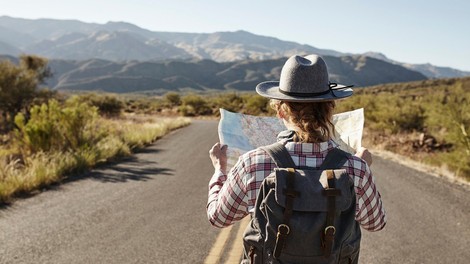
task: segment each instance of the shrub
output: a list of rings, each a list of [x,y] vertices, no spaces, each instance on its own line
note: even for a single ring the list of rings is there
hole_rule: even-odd
[[[424,127],[425,118],[426,118],[425,114],[425,110],[421,106],[417,105],[404,105],[399,107],[398,106],[398,111],[394,112],[390,112],[393,114],[393,117],[389,117],[393,126],[392,127],[392,131],[395,133],[404,132],[423,131]]]
[[[19,113],[15,118],[15,123],[17,127],[15,131],[15,142],[23,152],[34,153],[41,152],[56,151],[77,150],[87,145],[95,143],[106,134],[104,130],[99,130],[95,122],[98,112],[97,107],[92,107],[84,103],[74,106],[62,108],[56,100],[51,100],[49,103],[38,106],[34,106],[31,110],[28,121],[23,114]]]
[[[244,108],[244,112],[248,114],[255,115],[265,114],[268,113],[272,113],[271,109],[269,105],[269,99],[266,98],[258,95],[252,95],[246,97],[246,102]]]
[[[66,175],[84,172],[98,163],[112,159],[116,157],[130,154],[132,149],[142,147],[161,137],[169,131],[188,124],[190,120],[186,118],[152,120],[142,123],[128,120],[108,119],[100,118],[97,113],[97,109],[92,107],[93,119],[84,119],[93,121],[83,123],[82,130],[78,136],[88,140],[75,149],[62,147],[56,147],[68,145],[68,143],[61,144],[57,139],[50,135],[58,135],[63,132],[59,127],[49,126],[43,122],[39,122],[37,118],[41,116],[52,122],[59,121],[66,117],[74,119],[72,127],[80,123],[74,116],[79,116],[75,113],[71,115],[65,112],[85,111],[90,112],[90,106],[81,103],[84,108],[68,110],[70,106],[62,108],[56,101],[52,101],[48,104],[35,108],[31,119],[27,123],[19,114],[17,122],[23,127],[17,131],[21,147],[38,150],[34,153],[30,150],[22,152],[23,156],[18,155],[12,150],[7,153],[0,152],[0,203],[7,200],[17,192],[27,192],[60,180]],[[61,140],[65,140],[72,135],[61,136]],[[60,123],[52,125],[60,126],[68,124]]]
[[[179,94],[175,92],[169,92],[165,94],[164,99],[167,104],[171,107],[178,106],[181,104],[181,98]]]
[[[14,116],[21,111],[27,112],[33,100],[37,95],[39,88],[39,84],[42,84],[51,74],[50,70],[47,66],[47,60],[41,57],[24,55],[21,56],[19,66],[9,61],[4,61],[0,62],[0,112],[2,116],[0,125],[0,129],[2,125],[4,130],[9,131],[12,127]]]
[[[182,104],[179,109],[179,110],[183,116],[189,116],[206,115],[210,115],[212,114],[212,110],[207,101],[202,97],[198,95],[191,94],[183,97],[182,98]]]
[[[229,94],[224,94],[211,98],[211,103],[213,104],[215,108],[222,108],[229,111],[236,112],[240,111],[243,107],[244,103],[244,99],[235,93],[227,93]]]
[[[82,103],[85,103],[91,106],[96,107],[101,115],[111,117],[115,117],[120,115],[125,107],[125,103],[116,96],[112,95],[100,95],[92,93],[82,95],[77,95],[73,96],[67,100],[67,104],[72,105],[78,105]]]

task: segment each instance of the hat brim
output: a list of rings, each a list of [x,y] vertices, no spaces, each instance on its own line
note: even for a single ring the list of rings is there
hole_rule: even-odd
[[[328,93],[321,95],[309,97],[305,97],[293,96],[282,93],[279,90],[279,81],[268,81],[260,83],[256,87],[256,92],[260,95],[264,97],[285,101],[298,102],[313,102],[328,101],[337,100],[349,97],[353,94],[353,90],[350,88],[343,88],[347,86],[339,84],[336,86]]]

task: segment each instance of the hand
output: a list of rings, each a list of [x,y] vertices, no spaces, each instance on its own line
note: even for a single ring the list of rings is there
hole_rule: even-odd
[[[360,158],[363,159],[367,163],[369,167],[372,165],[372,155],[367,148],[361,147],[359,147],[355,155],[355,156]]]
[[[210,150],[209,152],[209,156],[215,169],[221,171],[225,174],[226,173],[227,165],[227,145],[221,145],[220,143],[216,143]]]

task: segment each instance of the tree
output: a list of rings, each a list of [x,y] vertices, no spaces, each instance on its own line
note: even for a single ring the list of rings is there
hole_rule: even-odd
[[[194,94],[190,94],[181,98],[182,104],[179,108],[179,110],[182,114],[184,116],[191,116],[208,115],[212,114],[212,110],[207,101],[202,97],[198,95]]]
[[[47,65],[47,60],[38,56],[28,55],[22,55],[18,66],[10,61],[0,61],[0,111],[2,118],[0,121],[7,130],[10,129],[15,115],[20,112],[30,107],[31,103],[38,93],[38,89],[39,85],[44,83],[46,79],[52,76],[50,69]]]
[[[85,103],[91,106],[97,107],[98,110],[101,115],[111,117],[118,117],[121,113],[125,106],[123,102],[120,99],[113,95],[90,93],[86,94],[72,96],[68,101],[68,104],[72,104],[78,105],[82,103]]]
[[[171,107],[178,106],[181,104],[181,98],[179,94],[175,92],[169,92],[165,94],[164,98],[165,100]]]

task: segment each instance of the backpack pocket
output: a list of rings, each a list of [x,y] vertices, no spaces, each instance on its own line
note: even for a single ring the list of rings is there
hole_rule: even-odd
[[[316,212],[327,212],[327,196],[323,195],[323,191],[327,185],[327,175],[325,171],[303,169],[305,170],[297,169],[295,171],[295,190],[301,194],[298,198],[294,199],[293,206],[293,211]],[[352,199],[351,188],[354,185],[352,180],[344,169],[333,170],[333,172],[336,179],[335,181],[336,187],[342,194],[336,198],[336,208],[340,211],[345,211],[350,207]],[[288,172],[287,169],[275,169],[276,173],[276,200],[279,205],[284,206],[286,202],[286,197],[284,190],[287,185]]]
[[[344,242],[341,247],[340,253],[339,264],[357,264],[359,259],[360,243],[360,235],[358,239],[354,241]]]
[[[243,259],[241,263],[244,264],[264,264],[263,255],[263,248],[264,240],[263,236],[260,231],[259,227],[259,223],[255,219],[251,219],[248,225],[245,230],[243,238],[244,252]]]

